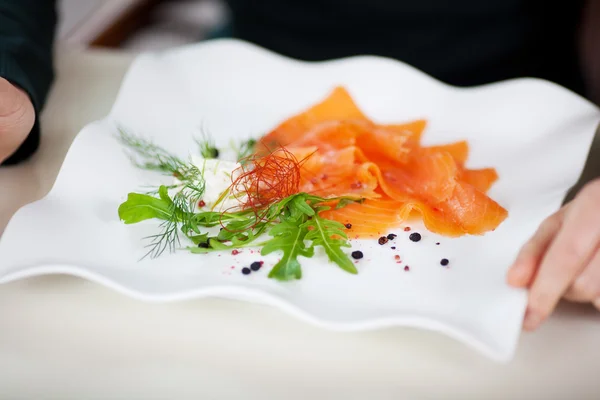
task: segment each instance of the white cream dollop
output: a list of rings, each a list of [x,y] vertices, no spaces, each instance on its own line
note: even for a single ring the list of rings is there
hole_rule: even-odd
[[[201,199],[204,203],[204,207],[197,209],[205,211],[213,209],[216,211],[232,211],[239,207],[244,198],[237,199],[234,193],[227,193],[230,189],[232,182],[232,176],[237,169],[242,166],[238,163],[216,159],[206,159],[195,156],[191,156],[191,163],[201,171],[205,185],[205,189],[204,194]],[[176,179],[175,184],[182,183]]]

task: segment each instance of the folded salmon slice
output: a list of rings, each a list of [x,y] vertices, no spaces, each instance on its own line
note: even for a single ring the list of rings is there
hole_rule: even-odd
[[[314,145],[310,147],[290,147],[290,150],[298,160],[303,160],[300,170],[301,172],[300,191],[324,197],[331,197],[348,196],[366,198],[377,198],[382,196],[374,191],[379,186],[377,166],[372,163],[366,162],[359,149],[354,146],[349,146],[340,150],[331,150],[323,152],[318,151]]]
[[[469,147],[466,141],[426,147],[421,146],[420,140],[428,122],[422,119],[399,124],[378,124],[370,120],[359,108],[345,89],[339,86],[322,102],[287,120],[261,139],[265,149],[283,145],[302,162],[300,191],[327,197],[352,195],[366,200],[361,203],[350,204],[341,208],[324,211],[321,215],[351,226],[349,233],[351,237],[378,237],[413,216],[420,216],[428,230],[450,236],[459,236],[467,234],[481,234],[493,230],[507,218],[507,211],[485,194],[499,177],[493,168],[469,169],[465,166],[469,155]]]
[[[358,107],[346,89],[342,87],[336,87],[330,95],[323,101],[315,105],[304,112],[292,117],[285,121],[268,134],[261,139],[261,142],[269,146],[275,145],[286,146],[300,139],[308,132],[316,126],[324,122],[337,121],[370,121]]]
[[[388,233],[390,229],[395,228],[408,218],[410,213],[409,209],[403,210],[404,204],[390,199],[367,199],[362,204],[356,203],[350,204],[338,209],[334,209],[322,212],[320,216],[338,221],[345,225],[349,224],[348,235],[351,238],[376,238]]]
[[[460,182],[456,187],[452,196],[446,201],[433,205],[421,200],[415,199],[402,202],[384,198],[367,200],[361,204],[351,204],[339,209],[329,210],[323,213],[324,217],[335,220],[344,224],[351,224],[352,228],[350,232],[360,237],[377,237],[406,221],[413,215],[419,215],[429,231],[447,236],[454,237],[470,234],[479,235],[493,230],[506,219],[508,212],[497,203],[470,185]]]

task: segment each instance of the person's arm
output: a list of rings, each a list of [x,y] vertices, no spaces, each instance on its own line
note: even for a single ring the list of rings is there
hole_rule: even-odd
[[[26,159],[37,150],[40,137],[39,114],[45,102],[53,77],[53,65],[52,60],[53,44],[57,19],[54,0],[0,0],[0,165],[13,164]],[[28,115],[33,109],[34,115]]]

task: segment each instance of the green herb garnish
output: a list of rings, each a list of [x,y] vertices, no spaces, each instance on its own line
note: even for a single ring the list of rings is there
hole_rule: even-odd
[[[202,157],[206,159],[215,159],[219,157],[219,151],[216,147],[213,138],[205,132],[203,130],[201,139],[197,138],[194,139],[198,146],[199,152]]]
[[[257,246],[262,246],[261,254],[266,255],[276,251],[281,251],[283,256],[270,272],[269,277],[284,281],[298,279],[302,277],[301,266],[298,257],[312,257],[316,248],[322,247],[330,260],[346,271],[354,274],[358,272],[353,263],[342,249],[350,246],[342,225],[337,222],[323,218],[317,214],[329,207],[322,205],[333,200],[301,193],[290,196],[270,206],[261,219],[249,210],[230,213],[203,212],[195,213],[189,207],[184,195],[179,192],[172,199],[168,198],[167,190],[164,186],[159,189],[160,198],[130,192],[128,200],[119,206],[119,216],[127,224],[135,223],[152,218],[162,219],[161,233],[150,237],[152,239],[150,255],[155,258],[167,249],[173,249],[179,242],[177,226],[181,225],[180,232],[195,244],[206,243],[207,247],[187,247],[192,253],[203,253]],[[224,228],[216,236],[210,236],[200,229],[217,226],[224,223]],[[257,239],[267,232],[271,238],[256,244]]]
[[[238,145],[232,145],[232,146],[236,152],[236,159],[238,162],[242,162],[249,157],[254,154],[257,141],[254,139],[249,139],[244,141],[243,141]]]
[[[276,251],[282,251],[283,255],[281,259],[272,269],[269,274],[269,277],[284,281],[288,280],[299,279],[302,277],[301,265],[298,259],[299,256],[310,257],[314,256],[314,246],[306,247],[305,240],[308,231],[304,226],[298,225],[298,221],[293,219],[285,220],[276,225],[269,231],[269,235],[274,236],[262,248],[261,254],[266,255]]]
[[[342,224],[321,217],[320,213],[328,209],[331,202],[337,202],[336,208],[362,200],[349,197],[329,199],[303,193],[294,194],[259,210],[243,210],[222,213],[213,211],[196,212],[196,205],[205,193],[205,183],[202,171],[191,163],[187,163],[150,142],[130,135],[121,130],[119,139],[134,153],[133,161],[138,167],[167,173],[177,178],[178,184],[170,186],[160,186],[155,192],[146,194],[130,193],[118,210],[120,219],[128,225],[151,219],[160,219],[160,232],[145,239],[150,239],[147,256],[154,258],[159,256],[166,250],[173,251],[180,246],[180,234],[196,246],[186,248],[193,253],[204,253],[237,249],[248,247],[261,247],[261,254],[266,255],[280,250],[282,257],[269,273],[269,277],[283,281],[299,279],[303,276],[299,257],[311,258],[318,248],[322,248],[330,260],[344,270],[353,274],[357,273],[355,266],[343,249],[350,246]],[[256,141],[248,141],[239,151],[252,152]],[[214,147],[211,141],[199,142],[202,152]],[[207,229],[221,225],[222,229],[215,235],[211,235]],[[237,156],[248,156],[239,152]],[[168,190],[176,191],[172,196]]]
[[[180,169],[186,165],[186,162],[147,139],[135,136],[126,131],[122,128],[118,128],[119,133],[118,140],[130,150],[129,155],[133,164],[142,169],[157,171],[172,175],[178,173]]]

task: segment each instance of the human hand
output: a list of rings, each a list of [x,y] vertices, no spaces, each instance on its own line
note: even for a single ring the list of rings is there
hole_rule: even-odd
[[[532,238],[524,245],[507,275],[507,281],[512,286],[529,288],[528,304],[523,326],[527,330],[535,330],[553,311],[561,297],[577,302],[592,302],[600,311],[600,179],[596,179],[585,186],[573,200],[543,222]]]
[[[32,103],[28,95],[21,89],[13,85],[5,79],[0,77],[0,163],[5,160],[17,150],[27,137],[33,127],[35,120],[35,111]]]

